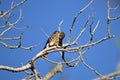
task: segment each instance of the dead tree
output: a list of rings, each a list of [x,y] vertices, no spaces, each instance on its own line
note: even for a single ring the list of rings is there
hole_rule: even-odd
[[[33,57],[27,64],[17,68],[12,67],[3,65],[0,65],[0,70],[4,70],[12,72],[19,72],[23,71],[27,74],[30,75],[25,78],[21,80],[29,80],[33,79],[38,80],[48,80],[52,78],[56,73],[61,72],[62,72],[62,67],[63,65],[67,65],[68,69],[70,67],[76,67],[79,62],[82,62],[88,69],[93,71],[99,78],[95,79],[98,80],[102,80],[113,79],[120,75],[120,72],[115,72],[105,76],[98,72],[97,70],[90,66],[86,63],[84,58],[83,57],[88,50],[94,46],[98,45],[103,42],[105,42],[105,41],[115,37],[115,36],[112,35],[110,29],[110,22],[116,20],[120,18],[120,16],[119,16],[112,18],[111,19],[110,12],[112,10],[114,10],[118,8],[119,7],[113,8],[111,8],[110,5],[110,0],[108,0],[108,6],[107,26],[106,25],[107,32],[107,36],[102,38],[102,39],[95,41],[93,41],[95,35],[94,35],[97,28],[99,27],[100,21],[98,20],[95,26],[93,26],[94,22],[94,16],[88,16],[88,18],[83,26],[83,28],[79,33],[77,37],[72,41],[71,40],[74,33],[73,34],[73,30],[75,26],[76,21],[81,14],[92,4],[94,0],[91,0],[89,3],[80,10],[77,13],[74,17],[74,18],[70,27],[69,34],[68,42],[64,44],[63,44],[62,48],[59,48],[55,46],[46,48],[38,53],[34,56]],[[20,13],[19,17],[15,22],[11,23],[9,19],[14,16],[11,14],[13,10],[19,6],[20,6],[26,2],[28,0],[24,0],[16,4],[14,4],[14,0],[9,10],[5,11],[0,11],[0,18],[4,24],[2,25],[0,25],[0,29],[3,29],[3,31],[1,31],[0,36],[0,44],[5,47],[7,48],[14,49],[21,48],[27,50],[31,50],[31,48],[36,47],[36,45],[28,47],[24,47],[22,44],[22,38],[23,32],[21,32],[19,36],[15,37],[7,38],[9,37],[3,37],[8,31],[14,29],[19,30],[29,28],[26,26],[21,28],[17,28],[16,25],[20,20],[22,17],[22,11],[20,8]],[[61,52],[59,51],[66,53],[64,52],[75,53],[79,55],[75,58],[71,60],[67,61],[63,55],[62,57],[63,61],[59,62],[53,61],[46,58],[45,60],[51,63],[56,64],[56,65],[49,73],[42,77],[39,75],[39,71],[37,71],[36,66],[36,61],[44,55],[48,53],[51,54],[51,52]],[[78,44],[78,40],[79,40],[86,30],[88,27],[89,29],[90,35],[89,39],[84,45],[80,45]],[[3,41],[5,41],[6,40],[10,41],[12,40],[19,41],[18,45],[15,46],[9,45]],[[58,30],[60,31],[60,28],[63,22],[62,20],[58,26]],[[31,70],[31,72],[26,71],[28,70]],[[90,24],[90,22],[91,18],[92,20]],[[4,28],[5,28],[7,29],[4,30]],[[75,45],[77,46],[74,46]]]

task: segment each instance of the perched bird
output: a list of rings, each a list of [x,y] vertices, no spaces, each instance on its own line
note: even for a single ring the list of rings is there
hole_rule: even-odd
[[[50,37],[48,39],[46,43],[44,48],[43,49],[50,47],[56,46],[57,47],[63,46],[62,45],[62,41],[65,36],[65,33],[63,32],[58,31],[54,31]],[[47,56],[48,55],[43,55],[42,57],[44,60]]]

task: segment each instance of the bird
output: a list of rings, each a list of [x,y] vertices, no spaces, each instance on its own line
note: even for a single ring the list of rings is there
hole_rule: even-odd
[[[58,31],[54,31],[48,39],[43,49],[47,49],[45,48],[56,46],[58,49],[58,47],[62,47],[62,42],[65,36],[65,33],[63,32]],[[47,52],[46,54],[41,56],[43,58],[41,59],[46,59],[47,56]]]

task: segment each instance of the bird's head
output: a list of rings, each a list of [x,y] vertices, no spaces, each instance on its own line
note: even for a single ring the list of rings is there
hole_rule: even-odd
[[[65,33],[64,32],[60,32],[60,37],[58,38],[63,39],[65,37]]]

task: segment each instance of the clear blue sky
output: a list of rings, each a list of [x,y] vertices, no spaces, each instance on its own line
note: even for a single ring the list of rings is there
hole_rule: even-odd
[[[0,45],[0,65],[6,65],[14,67],[18,67],[23,65],[21,64],[25,64],[43,48],[46,42],[47,38],[42,32],[41,30],[43,30],[49,35],[55,30],[57,30],[59,22],[64,19],[64,22],[61,27],[61,31],[65,32],[66,36],[63,42],[64,43],[66,43],[68,39],[69,33],[69,29],[71,25],[73,19],[77,12],[85,6],[90,0],[39,0],[28,0],[27,2],[15,10],[14,10],[13,14],[14,14],[16,18],[19,14],[19,8],[23,9],[22,10],[23,19],[19,22],[16,26],[20,27],[28,25],[29,27],[24,33],[22,42],[25,47],[33,45],[40,43],[40,45],[34,48],[30,51],[28,51],[21,49],[8,49]],[[86,62],[97,70],[102,74],[104,75],[116,71],[116,67],[119,60],[120,62],[120,48],[117,44],[118,37],[120,36],[120,20],[116,20],[116,21],[111,22],[111,32],[112,34],[117,36],[117,38],[111,39],[91,48],[87,53],[83,55],[84,58]],[[79,33],[88,17],[92,15],[92,10],[94,14],[94,21],[95,19],[94,25],[94,27],[98,20],[100,20],[100,24],[98,28],[95,33],[94,41],[96,41],[106,36],[106,29],[107,23],[106,25],[107,11],[107,0],[95,0],[93,4],[86,10],[80,15],[76,22],[75,27],[73,31],[73,36],[72,40],[76,39],[75,38]],[[80,62],[76,67],[71,68],[67,68],[63,67],[63,73],[59,73],[54,76],[51,80],[91,80],[98,77],[96,74],[87,68]],[[19,80],[27,76],[24,72],[18,73],[13,73],[6,71],[0,71],[0,80]],[[43,60],[39,59],[36,64],[37,69],[40,73],[40,76],[43,76],[51,70],[55,65]],[[9,0],[1,0],[3,4],[0,4],[0,10],[6,11],[10,6],[12,0],[8,1]],[[89,27],[82,36],[79,41],[79,44],[82,45],[86,43],[88,39],[89,35]],[[61,60],[60,54],[54,54],[56,53],[48,55],[50,56],[47,57],[52,60],[59,61]],[[10,37],[19,35],[20,30],[19,32],[12,30],[14,31],[11,31],[7,34],[4,36]],[[114,11],[111,12],[112,17],[119,15],[120,15],[120,7],[118,10]],[[67,60],[72,59],[76,57],[76,55],[70,54],[65,56]],[[115,0],[115,2],[111,2],[111,6],[114,7],[117,3],[118,0]],[[9,44],[16,44],[16,43],[5,41]],[[11,18],[11,22],[15,20],[15,18]],[[15,0],[15,2],[19,2],[21,0]],[[120,79],[115,79],[118,80]]]

